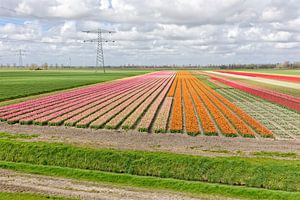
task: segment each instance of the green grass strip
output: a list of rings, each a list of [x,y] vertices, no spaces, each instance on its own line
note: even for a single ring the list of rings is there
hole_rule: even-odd
[[[0,199],[7,200],[72,200],[69,198],[57,197],[45,195],[39,195],[27,193],[18,193],[4,192],[0,192]]]
[[[289,192],[272,190],[253,188],[238,186],[231,186],[219,184],[205,183],[201,182],[178,180],[174,179],[151,177],[139,176],[124,174],[120,174],[89,170],[77,169],[62,167],[49,166],[35,165],[23,163],[4,162],[0,160],[0,168],[9,169],[27,173],[31,173],[35,174],[60,177],[71,178],[79,180],[83,180],[116,185],[145,188],[150,189],[166,190],[178,192],[188,193],[196,195],[214,195],[228,197],[233,197],[251,199],[284,199],[286,200],[291,199],[295,200],[300,198],[300,192]]]
[[[9,140],[0,140],[0,160],[4,161],[19,162],[42,165],[48,165],[74,168],[95,170],[144,176],[151,176],[165,178],[171,178],[192,181],[203,181],[213,183],[219,183],[251,187],[282,190],[287,191],[300,191],[300,160],[277,160],[270,158],[253,158],[231,157],[211,157],[184,155],[169,153],[134,151],[130,150],[96,149],[79,147],[63,144],[36,142],[24,142]]]
[[[0,139],[30,139],[35,138],[39,136],[39,134],[15,134],[3,132],[0,132]]]
[[[261,151],[259,152],[252,152],[251,154],[255,156],[260,156],[271,157],[275,157],[290,158],[300,158],[300,155],[296,153],[290,152],[273,152]]]

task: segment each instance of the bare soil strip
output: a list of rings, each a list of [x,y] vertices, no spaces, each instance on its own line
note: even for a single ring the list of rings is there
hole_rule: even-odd
[[[27,174],[23,173],[16,172],[9,170],[0,169],[0,191],[5,192],[23,192],[41,194],[55,196],[61,196],[65,197],[82,199],[91,200],[117,200],[121,199],[126,200],[137,200],[141,199],[158,200],[171,200],[180,199],[184,200],[203,199],[229,199],[220,197],[206,195],[200,198],[190,196],[179,193],[173,193],[165,191],[156,191],[141,189],[117,186],[108,185],[83,181],[79,181],[70,179]]]
[[[30,140],[31,141],[60,142],[81,146],[85,146],[97,148],[104,148],[127,149],[151,151],[161,151],[194,155],[217,156],[230,156],[242,153],[247,156],[252,152],[263,151],[291,152],[300,154],[300,139],[290,140],[280,140],[260,138],[243,138],[241,137],[231,138],[216,136],[203,136],[199,135],[194,137],[185,134],[177,133],[143,133],[136,131],[124,131],[93,129],[82,129],[78,128],[61,126],[57,127],[24,125],[15,124],[11,125],[4,122],[0,122],[0,132],[34,134],[42,134],[38,137]]]

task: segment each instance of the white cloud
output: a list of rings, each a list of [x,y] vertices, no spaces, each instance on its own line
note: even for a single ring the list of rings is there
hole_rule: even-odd
[[[7,9],[0,8],[0,16],[4,16],[4,20],[0,25],[0,38],[6,38],[0,40],[2,49],[10,49],[23,48],[28,49],[31,56],[26,58],[27,62],[42,62],[46,59],[48,63],[67,62],[67,57],[73,57],[73,63],[94,65],[94,59],[85,60],[87,56],[92,59],[95,54],[95,43],[83,43],[83,39],[93,39],[98,35],[82,33],[83,30],[92,30],[100,27],[118,31],[111,37],[117,41],[114,46],[105,45],[105,52],[107,63],[114,64],[134,63],[147,64],[194,63],[205,64],[210,63],[249,62],[280,61],[276,55],[280,54],[281,58],[298,59],[300,36],[300,5],[297,0],[218,0],[214,1],[200,0],[183,1],[179,0],[156,0],[150,1],[127,0],[2,0],[0,6]],[[15,58],[7,57],[6,62],[15,62]]]

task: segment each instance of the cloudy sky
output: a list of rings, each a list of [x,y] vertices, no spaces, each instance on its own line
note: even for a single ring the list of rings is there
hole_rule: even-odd
[[[300,60],[300,5],[299,0],[216,0],[212,1],[204,0],[154,0],[149,1],[135,0],[0,0],[0,63],[18,64],[18,49],[24,49],[24,64],[37,63],[61,64],[68,65],[70,61],[72,65],[95,65],[96,43],[84,43],[83,40],[96,38],[95,34],[88,34],[81,31],[102,28],[116,31],[116,33],[105,37],[117,41],[112,44],[106,44],[104,48],[106,64],[113,65],[133,64],[148,65],[179,64],[199,64],[204,65],[208,64],[237,63],[265,63],[282,62],[288,60],[292,62]]]

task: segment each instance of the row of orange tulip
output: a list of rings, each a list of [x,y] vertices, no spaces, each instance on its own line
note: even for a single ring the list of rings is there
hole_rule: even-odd
[[[254,131],[249,128],[246,123],[239,118],[236,114],[232,112],[229,108],[224,105],[224,103],[217,98],[214,93],[217,93],[209,87],[208,87],[203,83],[199,80],[197,82],[199,87],[207,96],[220,110],[227,118],[238,131],[242,136],[247,137],[255,137],[255,135]]]
[[[178,72],[176,75],[176,77],[173,84],[172,83],[171,90],[174,86],[172,85],[176,84],[176,90],[175,91],[173,103],[172,113],[171,118],[170,131],[173,132],[183,132],[183,120],[182,101],[182,88],[180,73],[182,72]]]
[[[169,97],[173,97],[174,95],[174,94],[176,87],[178,79],[176,75],[176,77],[174,81],[171,86],[171,88],[170,88],[167,96]]]
[[[198,94],[201,98],[209,111],[215,120],[217,124],[220,129],[221,133],[222,133],[226,136],[228,136],[232,137],[237,136],[237,132],[234,128],[222,113],[214,104],[199,87],[200,80],[196,78],[193,78],[191,84],[194,85],[195,85],[195,89]]]
[[[173,106],[171,114],[170,132],[183,132],[183,121],[185,122],[185,126],[187,133],[198,134],[203,130],[203,133],[207,135],[218,135],[218,127],[220,132],[226,136],[237,136],[239,134],[245,137],[255,137],[255,131],[265,137],[272,137],[272,132],[266,128],[238,107],[229,101],[221,95],[212,89],[199,79],[188,72],[177,72],[176,77],[172,85],[168,94],[173,100]],[[199,123],[202,128],[201,130],[199,127]],[[199,118],[198,121],[197,114]]]
[[[195,105],[196,110],[198,114],[204,134],[207,135],[217,135],[217,131],[218,132],[215,126],[204,105],[193,87],[190,82],[191,81],[187,81],[187,88],[191,95],[191,97]]]
[[[243,120],[261,135],[261,136],[266,137],[273,137],[273,135],[271,131],[265,127],[260,123],[250,116],[237,106],[218,93],[213,90],[209,87],[203,83],[201,83],[201,86],[205,88],[215,97],[233,111]]]
[[[199,134],[200,132],[198,121],[194,108],[193,103],[191,99],[187,85],[186,81],[190,79],[189,74],[183,74],[182,84],[183,100],[184,104],[185,118],[186,132],[189,134]]]

